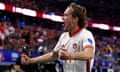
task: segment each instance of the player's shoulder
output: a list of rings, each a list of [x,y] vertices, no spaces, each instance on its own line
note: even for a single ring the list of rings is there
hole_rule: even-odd
[[[91,31],[85,28],[82,30],[82,35],[89,36],[89,35],[93,35]]]
[[[91,31],[85,28],[81,31],[83,31],[83,33],[93,33]]]
[[[63,32],[61,35],[61,37],[67,36],[69,33],[70,32]]]

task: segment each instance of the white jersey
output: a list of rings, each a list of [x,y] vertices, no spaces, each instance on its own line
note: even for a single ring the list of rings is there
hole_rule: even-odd
[[[93,49],[94,47],[94,53],[95,51],[95,42],[93,36],[91,32],[84,28],[81,30],[76,31],[78,32],[74,32],[76,33],[72,36],[69,35],[69,32],[65,32],[61,35],[59,40],[57,44],[54,49],[54,51],[59,52],[62,47],[67,48],[67,51],[70,53],[79,52],[84,51],[82,50],[88,46],[92,46]],[[64,72],[91,72],[91,70],[93,63],[93,59],[89,60],[88,61],[86,60],[63,60],[63,64]]]

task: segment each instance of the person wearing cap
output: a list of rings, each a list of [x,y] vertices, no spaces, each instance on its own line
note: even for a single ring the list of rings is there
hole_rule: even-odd
[[[21,62],[22,58],[21,56],[16,59],[16,64],[14,66],[15,71],[18,72],[38,72],[39,68],[38,70],[38,64],[28,64],[26,65]],[[22,52],[23,50],[22,56],[23,54],[28,56],[31,57],[31,48],[27,45],[25,47],[24,45]]]

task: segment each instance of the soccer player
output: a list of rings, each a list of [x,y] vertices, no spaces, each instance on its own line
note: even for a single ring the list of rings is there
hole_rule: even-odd
[[[58,42],[55,47],[53,51],[42,56],[39,56],[34,58],[30,58],[26,56],[23,56],[24,58],[23,62],[26,63],[34,63],[41,62],[39,63],[44,62],[53,61],[59,58],[61,58],[63,60],[63,64],[64,72],[91,72],[91,69],[93,64],[95,49],[95,43],[93,35],[90,31],[86,29],[87,23],[87,15],[86,8],[80,5],[75,3],[71,3],[66,9],[64,13],[63,20],[64,21],[63,28],[66,31],[62,33]]]

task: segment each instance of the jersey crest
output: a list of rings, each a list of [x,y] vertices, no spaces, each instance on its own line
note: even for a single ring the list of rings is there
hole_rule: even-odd
[[[77,49],[77,43],[73,43],[73,49]]]
[[[65,47],[64,43],[61,47],[61,48],[65,48]]]

